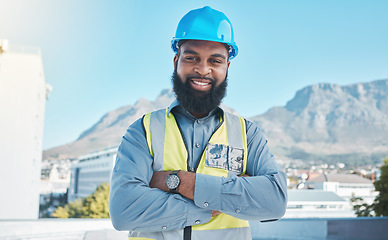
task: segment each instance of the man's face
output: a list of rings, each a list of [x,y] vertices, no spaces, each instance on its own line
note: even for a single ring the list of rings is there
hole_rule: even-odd
[[[175,68],[173,78],[174,90],[177,96],[178,101],[191,113],[207,113],[217,107],[220,103],[225,94],[227,83],[226,78],[229,65],[228,56],[228,51],[222,43],[197,40],[188,40],[182,44],[177,55],[174,58],[174,64]]]
[[[177,69],[177,73],[184,82],[189,81],[189,85],[195,90],[202,92],[207,92],[211,89],[212,85],[219,86],[225,79],[230,62],[228,60],[228,51],[222,43],[198,40],[188,40],[180,46],[179,53],[174,58],[174,63]]]

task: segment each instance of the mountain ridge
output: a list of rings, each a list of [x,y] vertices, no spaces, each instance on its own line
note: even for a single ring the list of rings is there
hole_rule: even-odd
[[[262,126],[264,132],[269,139],[276,141],[275,148],[285,148],[289,150],[295,148],[309,153],[330,154],[337,154],[387,152],[388,142],[388,113],[387,109],[388,101],[388,80],[378,80],[373,82],[352,84],[343,86],[333,84],[317,84],[308,86],[298,91],[292,99],[283,107],[270,108],[266,113],[250,118]]]
[[[285,106],[272,107],[267,112],[253,116],[248,119],[257,123],[262,129],[269,142],[270,149],[276,155],[282,158],[295,159],[294,153],[301,153],[310,155],[361,154],[367,155],[388,153],[388,112],[388,78],[364,83],[357,83],[343,86],[329,83],[321,83],[307,86],[297,91],[294,97],[287,102]],[[141,97],[135,104],[120,107],[105,114],[93,126],[81,133],[78,139],[73,142],[43,151],[43,159],[74,158],[87,153],[113,146],[117,146],[129,125],[146,113],[158,109],[167,107],[175,98],[173,91],[169,89],[164,89],[153,102]],[[222,105],[225,110],[236,113],[234,110]]]

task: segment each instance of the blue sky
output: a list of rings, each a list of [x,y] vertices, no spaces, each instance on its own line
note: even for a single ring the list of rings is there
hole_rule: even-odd
[[[380,0],[321,0],[268,0],[236,1],[226,0],[198,1],[119,0],[108,1],[96,0],[0,0],[0,39],[6,38],[12,44],[41,47],[46,82],[54,87],[46,106],[43,148],[46,149],[73,141],[85,130],[93,125],[107,112],[128,104],[133,104],[141,97],[154,100],[161,90],[171,87],[170,79],[173,69],[173,53],[170,48],[170,42],[180,18],[190,10],[208,5],[225,13],[233,24],[236,42],[239,48],[239,55],[232,61],[229,71],[229,87],[224,103],[235,109],[245,118],[263,113],[273,106],[283,106],[294,96],[296,91],[308,85],[325,82],[344,85],[388,78],[388,1]]]

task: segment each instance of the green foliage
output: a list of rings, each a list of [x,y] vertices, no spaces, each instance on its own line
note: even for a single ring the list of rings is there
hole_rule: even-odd
[[[43,200],[39,206],[39,218],[48,218],[52,217],[52,211],[59,207],[59,206],[63,207],[66,204],[67,200],[67,193],[57,195],[52,193],[50,194],[44,194],[40,196],[44,199]]]
[[[381,168],[381,175],[379,180],[374,183],[376,191],[379,191],[379,195],[376,197],[374,205],[374,210],[376,214],[376,216],[388,216],[388,156],[384,159],[384,164]]]
[[[95,192],[87,197],[83,199],[78,199],[73,202],[71,202],[63,207],[58,207],[54,213],[53,212],[53,217],[62,218],[109,218],[109,211],[108,207],[109,191],[110,185],[107,183],[103,183],[99,186],[98,186]]]
[[[381,170],[381,174],[380,179],[374,182],[375,189],[380,193],[375,199],[374,203],[370,205],[364,203],[362,198],[357,198],[353,196],[351,200],[354,209],[357,216],[362,217],[367,217],[378,216],[376,217],[384,216],[388,216],[388,157],[387,155],[384,161],[384,165],[380,168]]]
[[[108,203],[109,195],[109,184],[105,183],[103,184],[102,184],[96,189],[95,193],[85,198],[83,202],[84,208],[85,209],[86,209],[84,217],[91,218],[109,218],[109,207]]]
[[[58,207],[52,215],[52,217],[59,218],[69,218],[69,215],[67,206],[63,207],[59,206],[61,207]]]
[[[359,217],[373,217],[374,215],[374,210],[373,212],[374,204],[370,205],[364,202],[362,198],[352,196],[351,201],[353,206],[353,210],[355,210],[355,214]]]

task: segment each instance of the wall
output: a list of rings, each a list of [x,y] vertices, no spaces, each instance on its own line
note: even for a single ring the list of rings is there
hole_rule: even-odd
[[[252,233],[253,240],[265,239],[292,240],[317,239],[315,240],[331,239],[354,240],[354,239],[363,240],[368,240],[387,239],[388,233],[388,217],[383,218],[361,218],[323,219],[312,218],[296,219],[285,219],[275,222],[262,223],[258,222],[250,222]]]
[[[388,234],[388,218],[359,218],[327,219],[306,218],[302,219],[285,219],[275,222],[262,223],[255,221],[250,222],[253,240],[267,239],[286,240],[312,240],[310,239],[320,240],[333,239],[350,240],[374,240],[385,239]],[[6,239],[10,240],[17,239],[73,239],[86,240],[84,239],[103,240],[113,239],[122,240],[127,239],[128,232],[119,232],[114,230],[109,219],[41,219],[30,221],[0,221],[0,239]]]
[[[38,218],[39,206],[39,196],[40,168],[42,152],[43,125],[46,96],[46,85],[43,72],[43,66],[39,49],[35,49],[34,53],[27,53],[23,51],[12,51],[0,53],[0,107],[1,111],[0,124],[0,187],[1,191],[0,206],[0,219],[34,219]]]

